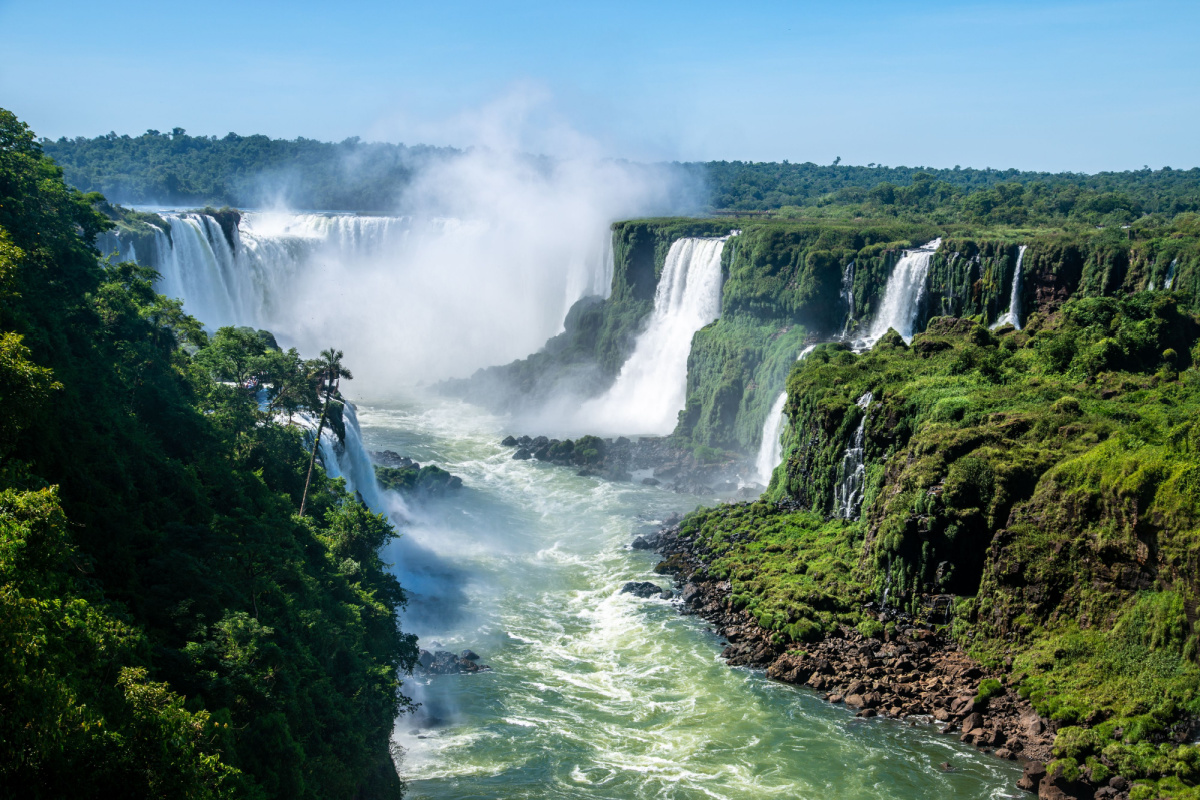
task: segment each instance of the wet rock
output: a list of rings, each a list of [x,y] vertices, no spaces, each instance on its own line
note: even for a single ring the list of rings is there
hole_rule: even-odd
[[[1018,788],[1027,791],[1037,791],[1042,779],[1046,774],[1045,764],[1039,761],[1031,761],[1025,764],[1022,777],[1018,782]]]
[[[1037,788],[1039,800],[1080,800],[1093,797],[1096,792],[1082,782],[1068,780],[1063,773],[1063,768],[1061,764],[1055,764],[1041,779]]]
[[[469,649],[464,649],[459,653],[460,658],[470,661],[476,661],[480,660],[480,656],[473,651]]]
[[[632,542],[631,547],[636,550],[653,550],[657,543],[656,540],[651,539],[644,536],[639,536]]]
[[[939,765],[940,769],[944,772],[951,772],[955,771],[955,767],[948,762],[944,762]]]
[[[532,458],[533,454],[526,447],[521,447],[511,456],[515,460],[528,460]]]
[[[1002,747],[995,750],[994,754],[999,758],[1010,760],[1015,759],[1015,754],[1007,748]]]
[[[509,435],[501,441],[501,445],[506,447],[517,446],[519,441],[513,436]]]
[[[477,663],[478,655],[473,660],[447,651],[439,650],[432,653],[421,649],[416,671],[429,675],[469,674],[491,670],[489,666]],[[464,653],[471,653],[467,649]]]
[[[661,587],[654,583],[650,582],[627,582],[622,586],[621,593],[629,593],[641,598],[649,598],[662,595],[664,591]]]

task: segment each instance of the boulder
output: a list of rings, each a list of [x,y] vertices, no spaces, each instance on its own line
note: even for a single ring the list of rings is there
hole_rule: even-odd
[[[1031,761],[1025,764],[1022,777],[1018,782],[1018,788],[1029,792],[1037,791],[1042,779],[1046,774],[1045,764],[1039,761]]]
[[[651,582],[628,582],[621,588],[621,593],[629,593],[641,598],[649,598],[662,595],[664,590],[659,586]]]
[[[511,457],[515,460],[528,460],[532,458],[532,453],[524,447],[520,447]]]
[[[972,712],[965,717],[962,721],[961,726],[964,731],[971,731],[975,729],[983,727],[983,718],[981,714],[977,712]]]
[[[519,441],[513,436],[509,435],[501,441],[501,445],[506,447],[517,446]]]
[[[480,660],[480,656],[473,651],[469,649],[463,649],[460,654],[460,658],[470,661],[476,661]]]

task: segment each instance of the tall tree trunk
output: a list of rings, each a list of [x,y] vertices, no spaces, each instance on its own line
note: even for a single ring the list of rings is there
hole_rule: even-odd
[[[314,440],[299,512],[300,516],[304,515],[306,507],[306,503],[318,448],[319,448],[320,438],[329,403],[330,394],[327,390],[315,438]]]

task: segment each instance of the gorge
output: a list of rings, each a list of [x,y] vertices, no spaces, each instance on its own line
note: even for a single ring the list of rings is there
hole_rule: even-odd
[[[3,296],[5,390],[24,416],[0,419],[5,525],[14,565],[54,563],[26,571],[10,626],[80,602],[144,638],[111,644],[121,668],[62,655],[53,667],[97,694],[129,742],[188,741],[165,774],[202,774],[212,796],[396,797],[402,778],[409,797],[1019,797],[1018,783],[1047,797],[1187,796],[1198,784],[1196,574],[1200,232],[1194,212],[1023,224],[924,212],[874,213],[862,204],[745,216],[642,217],[596,208],[535,224],[437,207],[398,216],[221,208],[127,209],[71,192],[15,126],[25,166],[52,178],[2,184],[0,263],[21,282]],[[416,461],[462,479],[456,491],[403,494],[375,472]],[[332,347],[344,351],[348,375],[334,398],[303,358]],[[426,649],[491,666],[470,674],[411,673]],[[297,512],[316,419],[327,425],[317,445],[312,514]],[[108,776],[145,775],[146,766],[100,759]],[[891,198],[933,191],[917,176]],[[77,730],[82,764],[97,725]]]

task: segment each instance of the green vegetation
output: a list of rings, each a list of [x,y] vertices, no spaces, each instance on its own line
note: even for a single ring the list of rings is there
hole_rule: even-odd
[[[855,218],[930,216],[940,224],[955,222],[1008,225],[1059,224],[1067,221],[1093,225],[1127,223],[1147,213],[1170,215],[1200,210],[1200,170],[1143,170],[1091,175],[979,169],[762,163],[736,161],[678,164],[679,173],[708,188],[706,207],[727,212],[770,212],[783,217],[805,216]],[[335,144],[306,139],[279,140],[260,135],[192,136],[177,127],[167,134],[151,130],[139,136],[110,134],[42,142],[43,149],[64,168],[67,182],[85,192],[96,191],[128,203],[206,204],[256,206],[281,201],[295,208],[389,212],[416,171],[431,163],[460,155],[455,149],[360,142],[356,137]]]
[[[1055,747],[1065,769],[1103,771],[1105,759],[1128,777],[1196,782],[1200,753],[1175,746],[1179,721],[1200,713],[1200,632],[1194,624],[1200,584],[1195,559],[1200,530],[1200,322],[1172,292],[1148,291],[1125,297],[1078,297],[1052,312],[1033,315],[1022,332],[1008,327],[992,332],[972,320],[937,317],[908,346],[897,336],[884,337],[871,351],[856,355],[840,344],[824,345],[795,367],[789,380],[787,410],[794,432],[769,494],[808,510],[792,510],[761,502],[699,512],[682,523],[710,553],[710,573],[731,580],[733,601],[786,641],[807,641],[840,622],[875,636],[859,610],[864,599],[882,600],[921,616],[931,594],[959,595],[953,632],[971,653],[997,669],[1009,663],[1010,681],[1045,716],[1063,725]],[[843,450],[865,413],[855,402],[867,390],[876,398],[865,412],[866,487],[860,519],[824,521],[832,508]],[[981,702],[999,689],[984,682],[977,690]]]
[[[135,137],[111,133],[102,136],[40,141],[43,150],[63,168],[67,183],[86,192],[99,192],[127,203],[144,204],[262,206],[277,202],[305,209],[389,212],[395,209],[401,192],[417,170],[431,163],[460,154],[452,148],[365,143],[355,137],[336,144],[307,139],[281,140],[260,135],[242,136],[232,133],[223,137],[191,136],[179,127],[167,134],[152,130]]]
[[[377,554],[396,532],[319,469],[313,473],[306,516],[298,515],[308,462],[303,430],[288,424],[290,415],[319,408],[312,364],[278,348],[269,333],[227,328],[210,337],[175,301],[155,294],[149,268],[100,262],[91,243],[111,222],[93,206],[101,200],[69,189],[22,122],[0,109],[0,647],[0,786],[28,797],[91,797],[120,792],[131,797],[396,797],[401,788],[387,749],[394,718],[409,702],[399,692],[399,672],[411,669],[417,654],[414,637],[400,633],[396,615],[406,596]]]
[[[944,169],[899,167],[737,162],[711,162],[704,165],[686,165],[708,181],[712,208],[738,212],[775,210],[779,216],[900,217],[925,219],[941,224],[964,222],[973,224],[1018,226],[1075,223],[1090,225],[1130,223],[1144,214],[1172,215],[1200,211],[1200,167],[1187,170],[1160,169],[1089,175],[1066,173],[1059,174],[987,169]]]
[[[401,467],[389,467],[376,465],[375,470],[377,481],[384,488],[408,495],[425,496],[440,496],[462,487],[462,479],[435,465]]]

